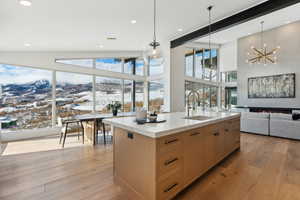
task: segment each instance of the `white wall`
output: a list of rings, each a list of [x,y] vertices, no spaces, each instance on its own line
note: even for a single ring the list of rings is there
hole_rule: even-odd
[[[230,42],[223,45],[222,44],[219,50],[219,62],[220,72],[231,71],[237,70],[237,40]]]
[[[165,42],[162,46],[163,55],[165,59],[164,66],[164,73],[161,78],[165,79],[164,80],[164,90],[165,94],[164,99],[165,112],[170,112],[171,110],[171,72],[171,51],[169,42]],[[151,78],[150,76],[149,78]]]
[[[276,28],[265,32],[264,36],[266,44],[272,49],[279,45],[282,46],[278,53],[278,64],[274,65],[270,64],[266,66],[256,64],[250,65],[246,63],[247,53],[250,49],[251,45],[260,46],[260,34],[255,34],[248,37],[245,37],[238,40],[238,105],[242,106],[259,107],[279,107],[296,108],[300,108],[300,81],[298,80],[300,77],[300,39],[299,35],[300,31],[300,22],[290,24]],[[296,98],[274,99],[248,99],[248,87],[247,83],[249,77],[253,77],[266,76],[280,74],[285,74],[287,73],[296,73]]]
[[[184,46],[178,46],[180,47],[172,48],[171,50],[170,81],[170,107],[172,112],[184,112],[185,110],[185,105],[184,101],[185,95],[185,57],[186,47]]]

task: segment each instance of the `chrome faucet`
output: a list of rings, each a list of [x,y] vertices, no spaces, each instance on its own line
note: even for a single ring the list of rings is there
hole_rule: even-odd
[[[200,105],[200,95],[197,91],[193,90],[188,94],[187,99],[187,115],[189,118],[190,114],[190,109],[196,110],[196,104],[197,102],[199,107]],[[190,97],[194,97],[192,98],[193,100],[192,105],[191,107],[190,101]]]

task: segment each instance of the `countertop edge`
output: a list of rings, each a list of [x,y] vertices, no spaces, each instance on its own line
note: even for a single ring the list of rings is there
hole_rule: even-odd
[[[184,126],[181,128],[176,128],[168,130],[163,131],[153,132],[145,131],[141,126],[141,129],[134,127],[127,126],[123,124],[121,124],[104,119],[103,121],[104,123],[112,125],[114,127],[120,128],[129,131],[149,137],[154,138],[158,138],[181,132],[190,130],[198,128],[212,124],[227,120],[238,118],[241,116],[240,113],[235,113],[235,115],[222,117],[218,117],[211,119],[199,122],[199,123],[192,125]]]

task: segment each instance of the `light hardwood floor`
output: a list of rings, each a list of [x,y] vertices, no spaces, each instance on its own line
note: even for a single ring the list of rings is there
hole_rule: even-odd
[[[112,147],[111,145],[104,146],[100,145],[93,147],[81,145],[74,145],[69,148],[61,149],[56,143],[52,142],[47,143],[46,138],[39,141],[34,140],[13,143],[9,143],[0,158],[0,200],[8,199],[15,200],[42,200],[46,199],[61,200],[75,200],[79,199],[94,200],[129,200],[119,187],[113,184]],[[235,153],[219,165],[197,181],[176,197],[176,200],[199,200],[203,199],[218,200],[300,200],[300,141],[296,141],[246,134],[242,134],[241,141],[241,150]],[[27,149],[34,144],[34,148]]]

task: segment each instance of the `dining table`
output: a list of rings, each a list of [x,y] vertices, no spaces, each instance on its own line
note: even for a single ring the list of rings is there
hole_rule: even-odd
[[[89,133],[86,131],[84,130],[87,129],[83,127],[83,134],[87,136],[86,138],[89,140],[92,145],[96,145],[98,142],[98,136],[99,126],[102,128],[104,145],[105,143],[106,145],[106,139],[105,135],[106,135],[105,125],[103,122],[104,119],[111,118],[117,118],[124,117],[135,116],[135,112],[120,112],[115,116],[111,113],[91,113],[87,114],[77,115],[73,118],[76,118],[74,119],[80,121],[81,124],[85,124],[92,123],[93,129],[92,127],[92,131]]]

